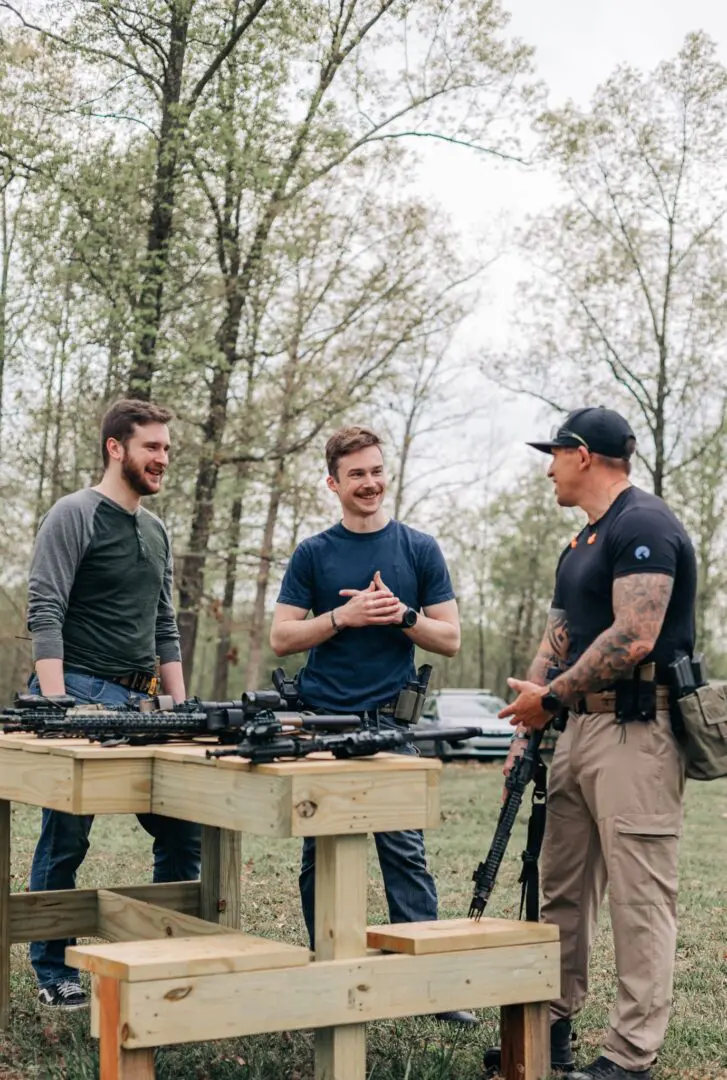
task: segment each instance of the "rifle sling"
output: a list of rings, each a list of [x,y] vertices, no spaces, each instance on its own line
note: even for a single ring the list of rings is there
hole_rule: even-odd
[[[538,864],[545,830],[546,818],[547,768],[543,761],[539,759],[534,776],[534,786],[531,813],[528,824],[526,848],[522,855],[522,868],[519,880],[521,884],[521,897],[519,917],[522,921],[525,910],[525,920],[535,922],[539,921],[539,868]]]

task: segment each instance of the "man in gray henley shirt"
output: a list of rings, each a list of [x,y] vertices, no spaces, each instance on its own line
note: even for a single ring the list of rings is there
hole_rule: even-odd
[[[30,690],[50,695],[68,693],[80,701],[117,705],[127,703],[130,693],[152,691],[157,655],[160,659],[162,690],[180,702],[186,697],[172,593],[172,554],[163,522],[139,504],[142,497],[159,492],[168,463],[170,411],[147,402],[123,399],[111,407],[102,421],[101,440],[105,473],[99,485],[60,498],[40,522],[29,577],[28,626],[32,636],[35,670]],[[93,818],[43,809],[41,834],[33,857],[30,891],[75,888],[76,872],[86,853]],[[200,865],[200,830],[198,825],[143,813],[138,820],[154,839],[154,882],[197,879]],[[65,964],[66,939],[32,943],[29,952],[39,985],[39,1002],[50,1007],[76,1010],[89,1004],[76,971]]]

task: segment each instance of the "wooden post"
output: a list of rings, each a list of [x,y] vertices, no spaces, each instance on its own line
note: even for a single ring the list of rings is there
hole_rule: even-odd
[[[500,1017],[501,1027],[502,1069],[505,1080],[546,1080],[550,1075],[550,1026],[548,1001],[536,1003],[502,1006]]]
[[[0,800],[0,1030],[6,1029],[9,1021],[10,987],[10,929],[9,916],[10,892],[10,853],[11,805],[8,800]]]
[[[99,1049],[100,1063],[100,1080],[155,1080],[154,1053],[152,1048],[126,1050],[120,1045],[125,1036],[120,1023],[120,984],[118,980],[107,976],[100,976],[96,985],[99,1005],[100,1045]]]
[[[202,853],[200,915],[203,919],[238,930],[241,925],[241,837],[239,832],[208,826],[202,826]]]
[[[315,923],[316,960],[350,959],[366,955],[367,905],[367,837],[364,833],[345,836],[336,835],[316,838]],[[364,1023],[338,1027],[317,1029],[315,1037],[315,1080],[366,1080],[366,1028]]]

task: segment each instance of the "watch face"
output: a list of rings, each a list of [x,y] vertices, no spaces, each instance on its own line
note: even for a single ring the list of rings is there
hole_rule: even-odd
[[[406,628],[410,628],[417,622],[417,613],[413,608],[408,608],[404,614],[402,620],[402,625]]]

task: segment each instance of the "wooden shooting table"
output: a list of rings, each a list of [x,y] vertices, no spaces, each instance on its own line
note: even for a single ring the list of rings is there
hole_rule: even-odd
[[[0,735],[0,1027],[6,1027],[9,1014],[9,944],[70,936],[99,938],[111,943],[68,948],[67,961],[92,972],[91,1031],[100,1038],[101,1080],[154,1080],[154,1046],[296,1029],[316,1029],[316,1080],[365,1080],[367,1021],[482,1006],[501,1006],[504,1074],[508,1080],[541,1080],[549,1074],[548,1000],[559,993],[559,947],[554,927],[496,919],[456,920],[367,928],[367,835],[373,832],[438,826],[440,761],[390,754],[339,762],[323,754],[303,760],[252,766],[242,758],[206,760],[204,746],[185,745],[103,748],[83,740],[42,740],[26,735]],[[201,881],[177,884],[10,894],[10,805],[12,800],[76,814],[156,813],[198,822],[203,826]],[[241,933],[241,833],[271,838],[316,836],[315,951]]]

